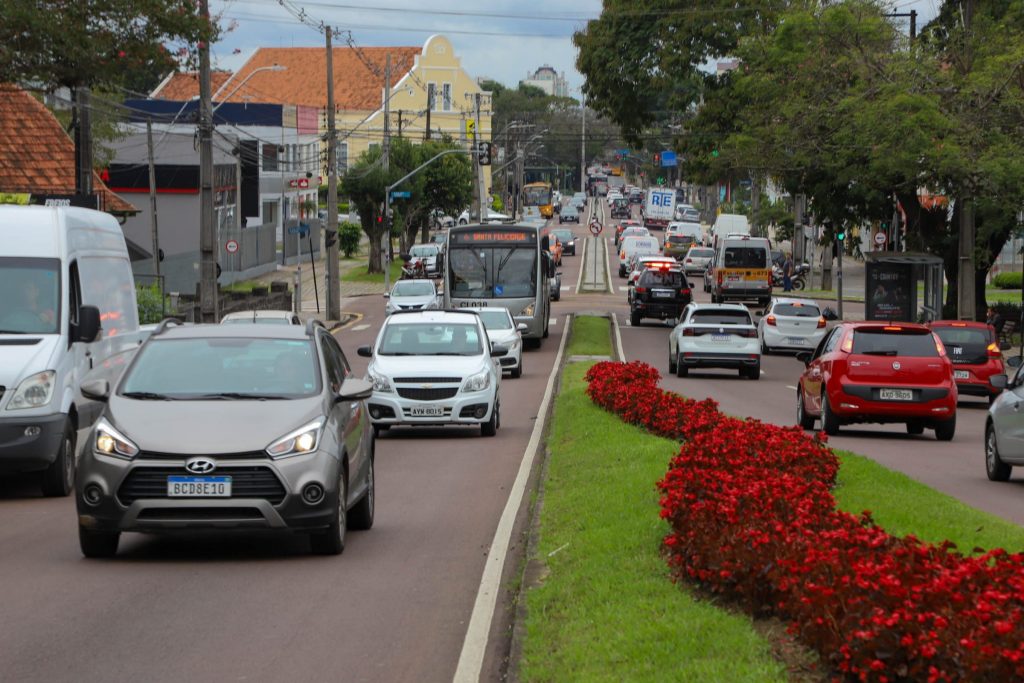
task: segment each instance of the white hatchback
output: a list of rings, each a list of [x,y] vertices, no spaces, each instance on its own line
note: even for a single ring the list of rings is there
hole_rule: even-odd
[[[676,326],[669,335],[669,372],[681,377],[686,377],[691,369],[708,368],[726,368],[737,369],[740,376],[756,380],[760,378],[760,349],[757,330],[746,307],[740,304],[705,304],[691,303],[685,307]]]
[[[758,334],[763,355],[780,350],[805,351],[814,351],[827,332],[827,322],[816,302],[808,299],[786,298],[774,298],[768,308],[758,321]]]
[[[494,436],[500,426],[500,405],[499,390],[502,372],[499,359],[509,353],[506,347],[490,345],[485,327],[477,313],[468,309],[463,311],[415,311],[394,313],[386,319],[373,346],[359,346],[358,355],[372,359],[367,370],[367,378],[373,385],[373,393],[368,402],[368,411],[376,433],[394,426],[480,425],[482,436]]]
[[[517,378],[521,376],[523,370],[521,333],[528,328],[525,323],[516,323],[507,308],[501,307],[484,307],[472,309],[477,312],[484,324],[492,346],[500,345],[508,349],[508,354],[499,358],[502,370],[509,370],[512,378]]]

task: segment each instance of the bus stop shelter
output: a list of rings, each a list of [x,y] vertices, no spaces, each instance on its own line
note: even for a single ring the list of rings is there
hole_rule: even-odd
[[[926,253],[870,252],[865,255],[865,319],[881,321],[926,322],[941,318],[943,298],[943,262],[940,257]],[[923,281],[923,293],[919,296],[919,286]]]

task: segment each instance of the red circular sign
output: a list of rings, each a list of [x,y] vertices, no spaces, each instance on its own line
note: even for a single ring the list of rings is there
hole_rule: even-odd
[[[225,242],[224,248],[227,253],[232,254],[236,253],[239,249],[239,245],[237,241],[232,239]]]

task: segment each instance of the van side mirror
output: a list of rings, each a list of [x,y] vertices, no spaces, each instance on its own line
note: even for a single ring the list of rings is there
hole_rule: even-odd
[[[101,331],[101,327],[100,312],[97,306],[84,305],[79,308],[78,323],[71,326],[70,334],[72,343],[77,342],[91,343],[99,339]]]
[[[521,332],[525,331],[529,328],[528,327],[525,323],[519,323],[516,325],[516,329]]]
[[[108,380],[98,379],[84,382],[81,385],[81,392],[84,397],[91,400],[105,402],[109,400],[110,392],[111,388]]]

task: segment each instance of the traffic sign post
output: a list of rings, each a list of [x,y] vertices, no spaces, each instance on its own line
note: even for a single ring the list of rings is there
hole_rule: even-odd
[[[874,242],[879,249],[883,248],[887,241],[887,235],[883,232],[877,232],[874,236]]]
[[[398,198],[407,199],[411,198],[411,191],[391,191],[391,198],[394,199]]]
[[[233,254],[237,253],[239,249],[239,245],[237,241],[232,239],[225,242],[224,248],[227,254]]]

